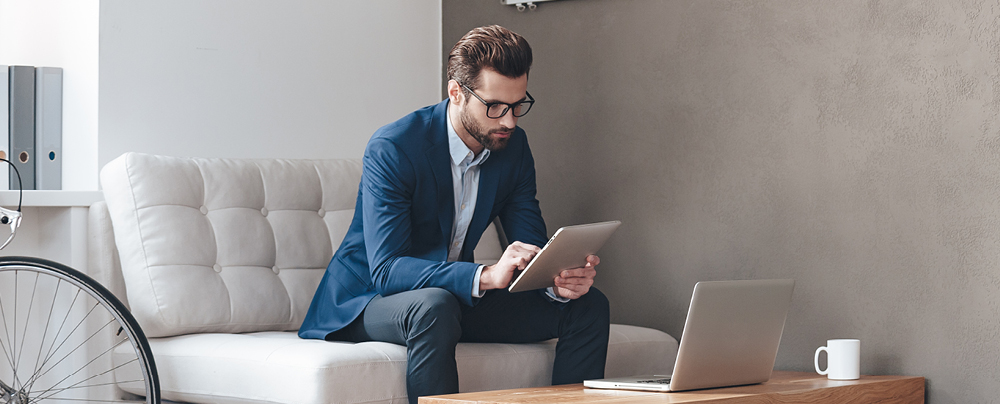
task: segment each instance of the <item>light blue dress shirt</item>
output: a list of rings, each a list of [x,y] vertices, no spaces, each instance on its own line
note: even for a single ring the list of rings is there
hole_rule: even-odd
[[[449,246],[448,261],[457,261],[462,250],[476,205],[478,193],[480,170],[480,166],[489,158],[490,150],[484,149],[477,157],[458,135],[453,126],[449,111],[446,119],[451,160],[451,169],[454,191],[455,220],[453,221],[451,242]],[[556,296],[552,287],[545,290],[549,298],[561,302],[568,303],[569,299]],[[480,281],[473,284],[472,296],[478,298],[482,297],[486,291],[480,291],[479,287]],[[479,280],[485,265],[480,265],[477,270],[474,279]]]

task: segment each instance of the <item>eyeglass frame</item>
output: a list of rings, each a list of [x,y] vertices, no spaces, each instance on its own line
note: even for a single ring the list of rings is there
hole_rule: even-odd
[[[505,116],[507,112],[511,112],[513,116],[519,118],[524,116],[529,112],[535,101],[533,97],[526,90],[526,95],[527,99],[522,100],[515,103],[491,102],[487,102],[477,94],[476,94],[474,90],[470,88],[463,83],[459,83],[463,88],[469,92],[482,103],[487,107],[486,114],[488,119],[499,119]],[[496,117],[491,117],[489,114],[489,110],[495,105],[505,105],[506,107],[500,115]],[[513,110],[517,104],[528,103],[528,107],[521,115],[514,114]]]

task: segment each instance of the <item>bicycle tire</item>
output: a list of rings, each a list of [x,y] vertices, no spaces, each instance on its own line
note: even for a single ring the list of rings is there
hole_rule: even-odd
[[[147,339],[135,319],[120,300],[102,285],[88,276],[65,265],[39,257],[0,257],[0,322],[4,323],[0,331],[0,394],[0,404],[26,404],[68,402],[133,402],[160,403],[159,382],[154,360]],[[39,318],[34,316],[44,315],[44,328],[39,339]],[[31,294],[26,301],[23,295],[30,285]],[[110,346],[105,348],[101,339],[111,339]],[[27,366],[33,354],[35,366]],[[106,319],[108,323],[94,327]],[[46,296],[52,289],[51,300]],[[137,394],[121,393],[127,390]],[[69,305],[64,304],[73,296]],[[23,359],[26,366],[20,367]]]

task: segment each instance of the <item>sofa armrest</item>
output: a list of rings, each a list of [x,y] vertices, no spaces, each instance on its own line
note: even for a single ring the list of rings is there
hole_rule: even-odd
[[[100,201],[90,206],[88,221],[88,274],[111,291],[125,306],[129,307],[120,261],[117,250],[110,215],[106,202]]]

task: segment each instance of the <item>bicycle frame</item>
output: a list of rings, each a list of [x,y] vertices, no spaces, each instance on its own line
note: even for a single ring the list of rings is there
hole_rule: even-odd
[[[22,215],[21,212],[0,207],[0,224],[4,224],[9,225],[11,231],[10,235],[4,243],[0,245],[0,249],[4,248],[15,238],[16,231],[20,224],[22,219]]]

